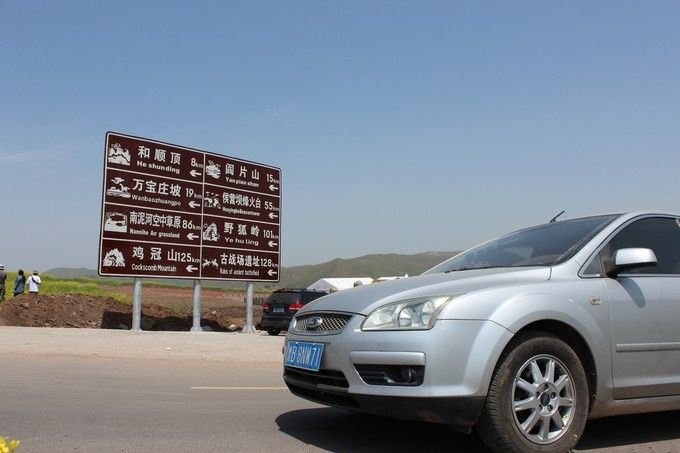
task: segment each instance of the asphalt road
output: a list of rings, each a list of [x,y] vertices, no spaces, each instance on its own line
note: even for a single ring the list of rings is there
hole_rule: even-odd
[[[475,436],[457,434],[443,426],[399,421],[355,414],[324,407],[295,398],[283,388],[280,363],[272,361],[217,362],[208,360],[123,358],[119,357],[14,354],[0,348],[0,434],[22,439],[22,452],[80,451],[115,452],[168,451],[297,451],[359,452],[364,451],[418,452],[439,451],[481,452],[487,451]],[[636,452],[680,452],[680,412],[671,412],[591,421],[578,451]],[[274,339],[271,346],[280,349],[280,339]]]

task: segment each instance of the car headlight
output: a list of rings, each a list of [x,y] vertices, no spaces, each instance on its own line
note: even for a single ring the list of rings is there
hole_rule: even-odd
[[[424,330],[432,328],[436,320],[439,313],[447,303],[454,299],[456,296],[438,296],[436,297],[420,298],[397,302],[388,304],[377,309],[370,314],[362,324],[362,330]]]

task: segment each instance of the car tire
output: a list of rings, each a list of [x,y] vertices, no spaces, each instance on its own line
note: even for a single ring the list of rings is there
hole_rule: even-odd
[[[560,338],[546,332],[531,332],[515,338],[504,351],[494,372],[481,417],[476,428],[481,438],[491,450],[498,452],[545,452],[554,453],[570,451],[578,442],[585,427],[589,409],[589,392],[586,374],[578,355]]]
[[[267,332],[269,335],[276,336],[280,333],[282,329],[274,328],[270,328],[272,327],[268,328],[267,327]]]

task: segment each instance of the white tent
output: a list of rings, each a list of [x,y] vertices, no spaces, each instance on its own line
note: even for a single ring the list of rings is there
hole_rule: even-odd
[[[307,289],[333,292],[354,287],[356,282],[361,282],[362,285],[373,283],[373,279],[369,277],[353,277],[351,278],[321,278],[307,288]]]

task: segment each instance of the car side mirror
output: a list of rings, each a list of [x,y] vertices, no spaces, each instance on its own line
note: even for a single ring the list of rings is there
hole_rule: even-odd
[[[623,249],[616,250],[613,256],[613,265],[611,270],[606,274],[611,277],[615,277],[619,274],[625,271],[646,266],[657,264],[657,259],[655,254],[650,248],[625,248]]]

